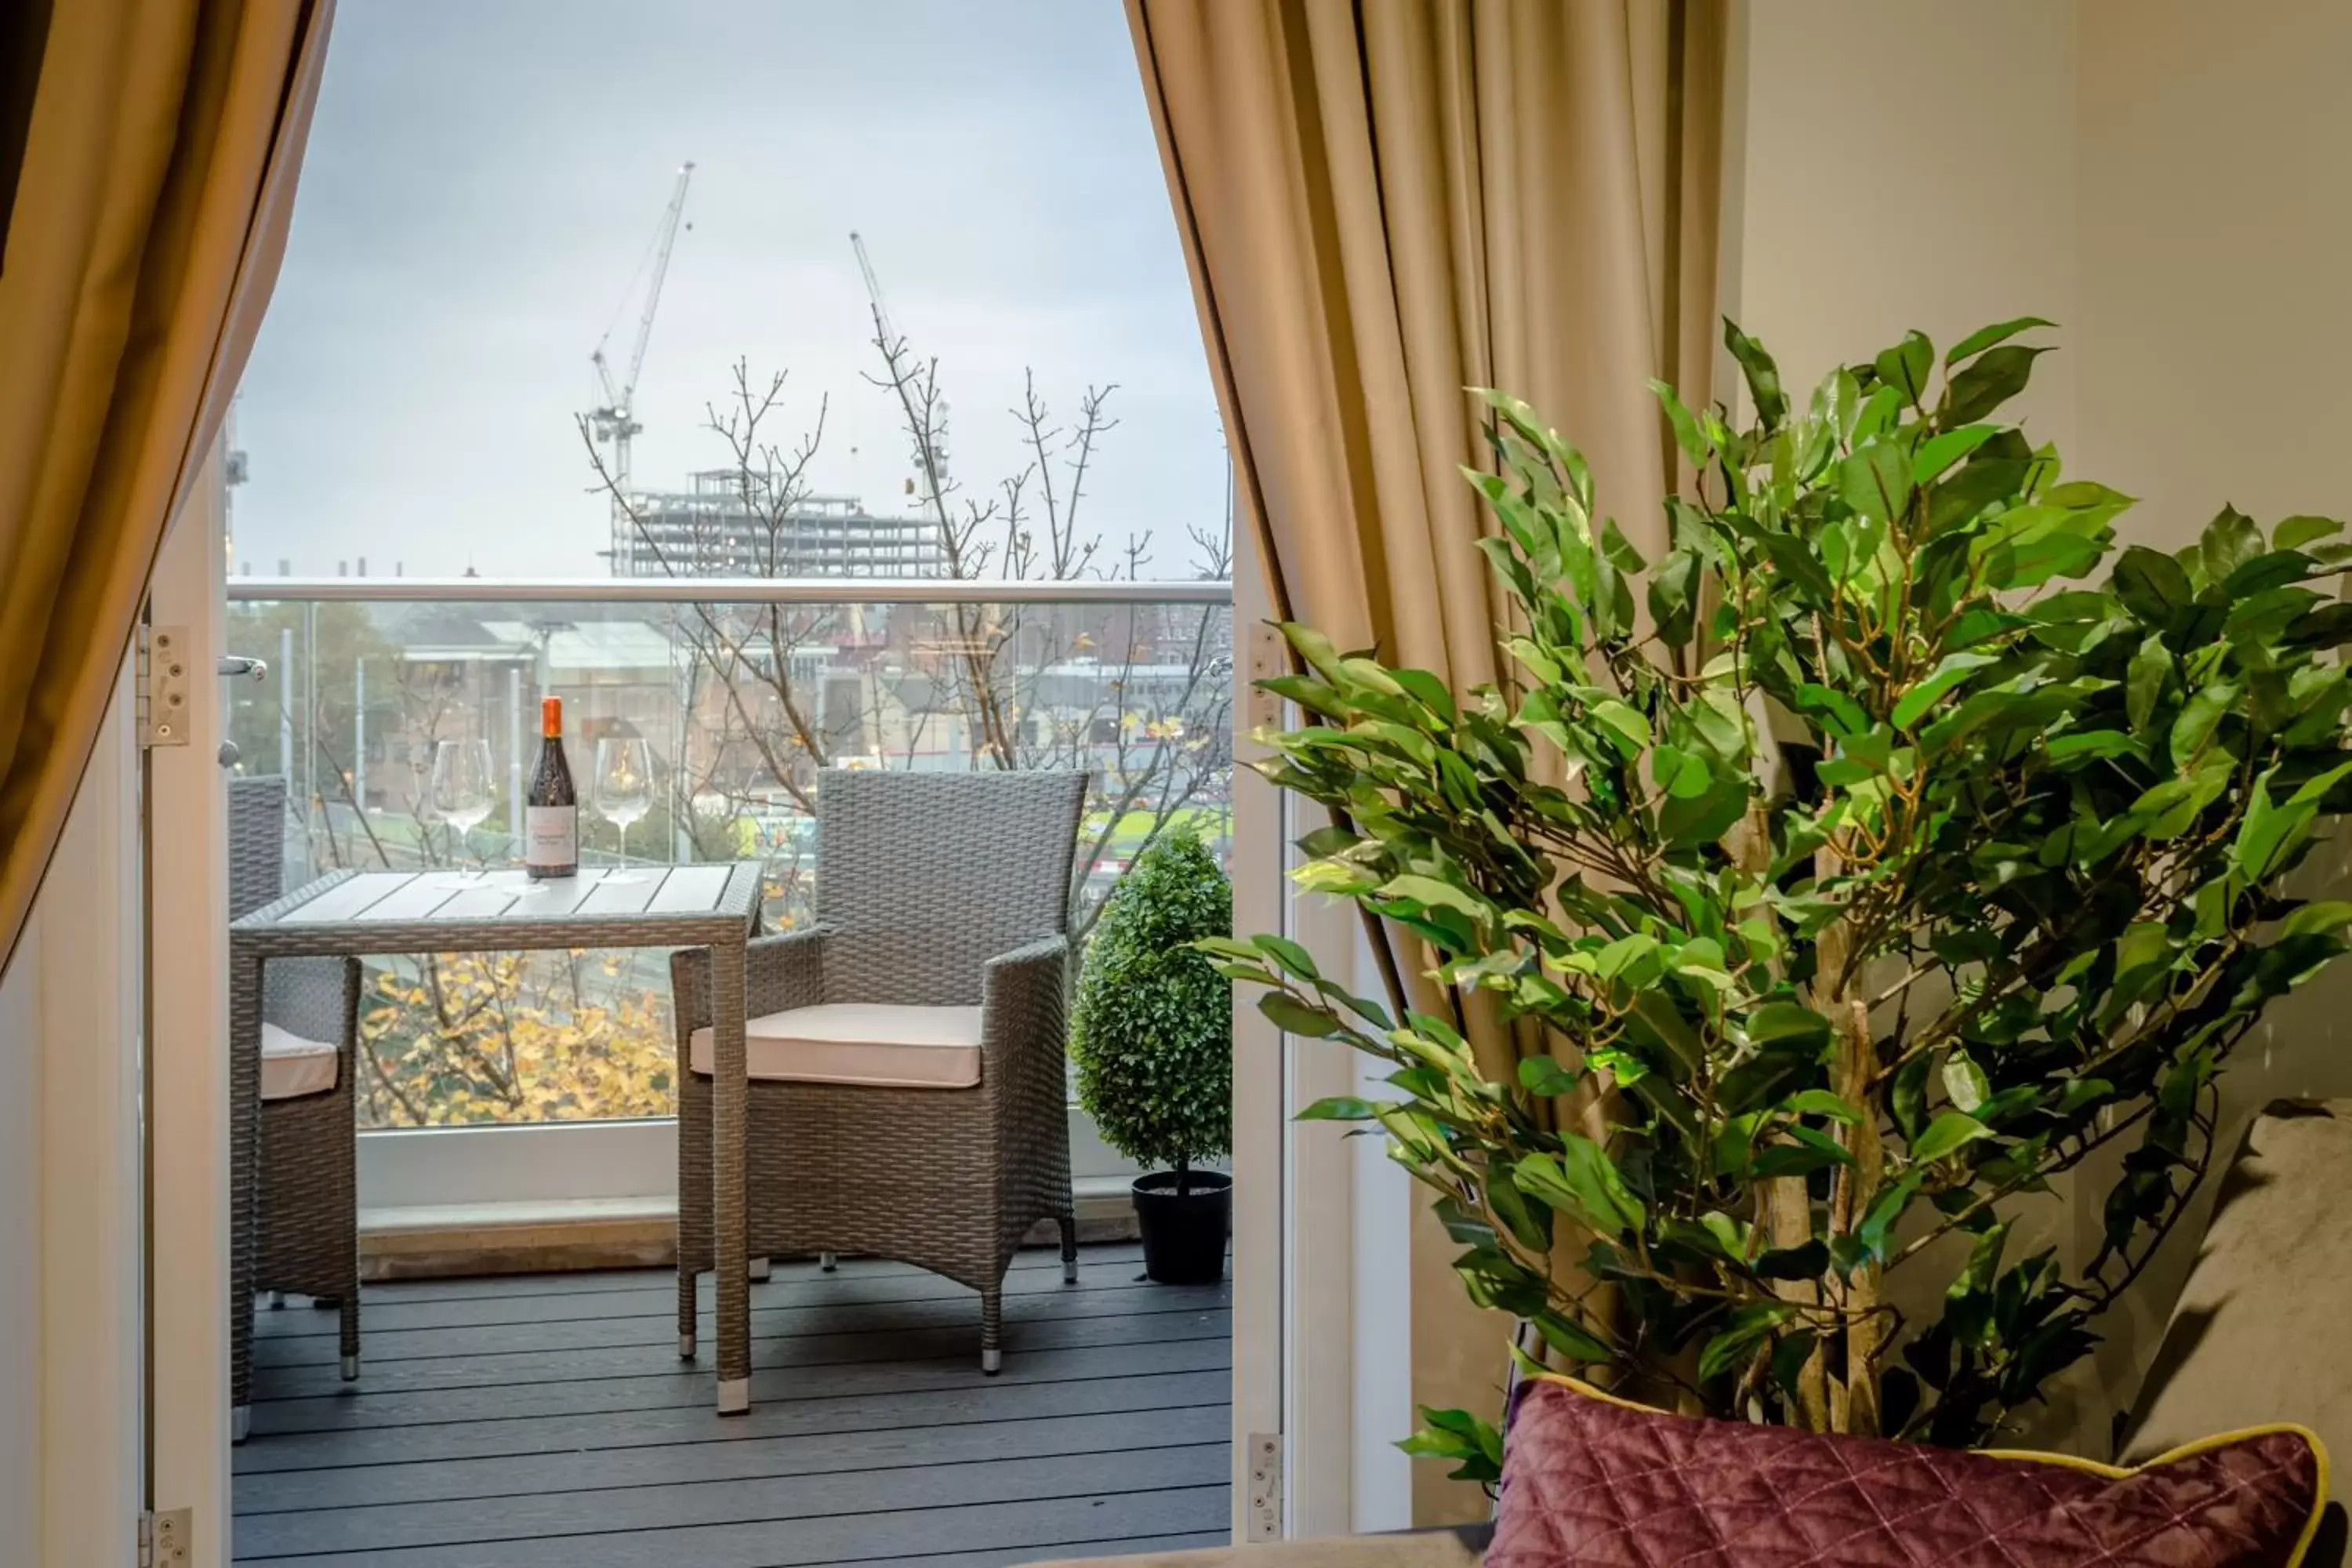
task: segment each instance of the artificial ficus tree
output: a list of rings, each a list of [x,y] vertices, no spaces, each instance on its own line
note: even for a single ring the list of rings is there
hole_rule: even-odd
[[[2217,1070],[2265,1005],[2346,950],[2352,902],[2297,903],[2281,883],[2352,795],[2344,665],[2352,616],[2329,583],[2352,555],[2336,521],[2297,516],[2266,532],[2231,509],[2177,554],[2114,544],[2125,495],[2063,474],[2057,454],[1996,414],[2032,374],[2031,318],[1974,332],[1941,357],[1921,333],[1828,377],[1798,409],[1763,348],[1727,322],[1756,414],[1745,429],[1655,388],[1698,482],[1666,503],[1672,549],[1649,563],[1595,507],[1585,460],[1521,402],[1486,393],[1496,471],[1469,473],[1500,526],[1483,542],[1513,608],[1508,684],[1457,700],[1440,679],[1286,626],[1303,672],[1265,682],[1311,721],[1262,736],[1276,783],[1333,809],[1297,880],[1359,903],[1418,940],[1442,1006],[1401,1016],[1327,980],[1297,945],[1268,936],[1210,944],[1286,1030],[1342,1040],[1394,1064],[1392,1100],[1327,1100],[1307,1114],[1372,1121],[1438,1200],[1472,1296],[1519,1317],[1559,1360],[1680,1408],[1824,1429],[1982,1444],[2095,1342],[2095,1325],[2182,1215],[2212,1152]],[[2077,1267],[2009,1245],[2021,1208],[2104,1144],[2127,1150],[2105,1203],[2104,1243]],[[1497,1082],[1463,1037],[1475,992],[1544,1045]],[[1500,1443],[1478,1415],[1437,1411],[1418,1447],[1491,1476]],[[1890,1297],[1889,1275],[1937,1270],[1937,1313],[1907,1321]],[[1601,1093],[1613,1112],[1605,1138],[1578,1131],[1565,1098]]]

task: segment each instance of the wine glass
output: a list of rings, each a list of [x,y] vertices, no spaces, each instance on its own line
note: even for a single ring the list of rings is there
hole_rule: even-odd
[[[608,736],[597,740],[593,795],[597,811],[618,827],[621,862],[625,868],[628,827],[649,814],[652,802],[651,763],[646,743],[641,737]],[[640,879],[623,871],[606,879],[613,882],[631,882]]]
[[[496,797],[496,773],[488,741],[444,741],[436,742],[430,784],[430,802],[436,813],[457,831],[458,846],[466,848],[467,837],[491,814]],[[469,886],[478,879],[476,875],[460,871],[448,885]]]

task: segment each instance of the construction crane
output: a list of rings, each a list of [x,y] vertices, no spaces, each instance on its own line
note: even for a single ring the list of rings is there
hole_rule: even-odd
[[[910,429],[916,476],[908,481],[906,493],[916,498],[919,510],[934,514],[941,510],[948,485],[948,402],[941,397],[931,406],[928,444],[923,431]],[[901,343],[889,320],[879,281],[860,233],[852,230],[849,236],[876,320],[877,340],[887,355],[896,356]],[[909,420],[918,417],[920,411],[908,407]],[[894,374],[901,369],[893,363]]]
[[[630,292],[650,266],[644,302],[625,374],[617,384],[606,350],[630,295],[626,293],[591,355],[604,401],[587,416],[593,438],[612,446],[611,475],[615,490],[625,490],[631,473],[631,438],[644,428],[634,416],[633,401],[647,348],[695,163],[689,161],[680,164],[669,201],[646,253],[630,282]]]

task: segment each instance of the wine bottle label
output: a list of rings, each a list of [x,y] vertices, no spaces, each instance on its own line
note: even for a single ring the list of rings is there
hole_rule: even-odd
[[[526,866],[532,868],[572,868],[578,864],[578,807],[532,805],[526,807]]]

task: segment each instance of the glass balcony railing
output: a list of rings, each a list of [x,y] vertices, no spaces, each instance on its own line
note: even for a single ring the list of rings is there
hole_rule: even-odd
[[[499,867],[520,861],[517,832],[543,695],[562,697],[567,750],[581,798],[583,865],[663,864],[758,858],[766,863],[769,929],[807,921],[815,881],[813,814],[820,769],[1085,769],[1094,780],[1077,852],[1076,921],[1084,931],[1137,850],[1157,832],[1189,826],[1222,849],[1229,840],[1233,626],[1229,584],[637,581],[605,584],[235,579],[230,584],[229,651],[268,662],[267,680],[231,682],[229,731],[236,773],[287,778],[286,886],[337,868]],[[673,1050],[666,958],[655,952],[468,953],[370,960],[362,1005],[358,1116],[367,1128],[669,1115]],[[497,784],[488,817],[463,833],[438,808],[431,779],[441,742],[485,743]],[[642,742],[652,787],[599,795],[594,762],[601,740]]]

